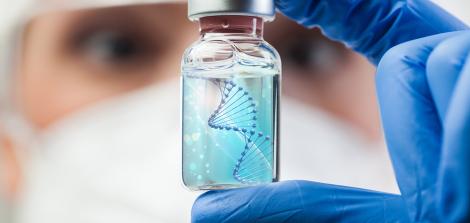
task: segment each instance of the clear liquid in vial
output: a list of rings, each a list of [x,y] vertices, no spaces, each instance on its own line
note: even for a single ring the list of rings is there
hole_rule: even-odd
[[[232,72],[232,74],[215,74],[207,71],[191,72],[183,72],[182,78],[183,86],[183,182],[191,189],[214,189],[238,187],[272,182],[276,177],[277,126],[279,91],[279,73],[270,73],[268,69],[259,68],[246,72]]]

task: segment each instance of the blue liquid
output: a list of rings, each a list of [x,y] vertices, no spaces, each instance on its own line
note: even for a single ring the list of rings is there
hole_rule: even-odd
[[[238,75],[210,75],[183,73],[183,180],[186,186],[191,189],[215,189],[239,187],[273,182],[277,177],[276,156],[277,148],[277,127],[279,88],[279,74],[252,75],[248,74]]]

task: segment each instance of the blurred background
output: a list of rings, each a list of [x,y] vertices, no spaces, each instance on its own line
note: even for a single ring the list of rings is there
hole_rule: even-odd
[[[161,1],[157,4],[143,4],[147,1],[123,1],[103,0],[92,3],[86,1],[20,0],[15,3],[3,1],[0,5],[0,18],[3,22],[0,30],[0,222],[185,222],[189,221],[191,205],[199,193],[186,191],[180,182],[180,163],[179,73],[181,56],[185,48],[198,38],[197,25],[186,20],[186,6],[184,1]],[[306,29],[278,14],[276,21],[265,26],[265,39],[280,52],[283,62],[283,91],[281,121],[281,180],[304,179],[398,193],[391,164],[383,140],[375,95],[374,76],[375,69],[369,62],[341,44],[326,39],[318,29]],[[470,4],[463,0],[437,2],[469,23],[470,19],[465,10]]]

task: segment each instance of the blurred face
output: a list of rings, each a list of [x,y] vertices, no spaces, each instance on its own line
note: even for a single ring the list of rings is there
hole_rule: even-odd
[[[31,21],[24,34],[22,60],[19,66],[16,83],[16,100],[26,117],[39,128],[43,128],[66,115],[75,112],[96,102],[153,84],[177,77],[179,72],[180,59],[184,50],[197,36],[197,30],[186,18],[186,7],[182,5],[161,4],[157,5],[131,6],[90,10],[54,12],[40,16]]]
[[[186,6],[182,4],[156,4],[154,5],[128,6],[107,8],[50,12],[36,17],[29,22],[22,37],[21,56],[14,77],[14,90],[15,102],[25,117],[37,128],[41,130],[58,121],[63,117],[91,106],[95,103],[152,85],[178,78],[181,56],[185,48],[198,37],[197,26],[186,19]],[[19,182],[20,166],[13,151],[17,144],[8,139],[8,132],[3,132],[0,124],[0,192],[13,196]]]

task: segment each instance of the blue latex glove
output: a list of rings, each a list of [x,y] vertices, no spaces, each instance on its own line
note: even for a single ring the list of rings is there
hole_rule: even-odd
[[[451,213],[457,207],[466,212],[468,205],[454,203],[458,199],[453,196],[448,187],[437,187],[437,182],[445,182],[446,173],[456,173],[463,170],[457,168],[455,172],[444,171],[451,168],[439,168],[443,173],[438,173],[438,166],[447,163],[454,165],[456,160],[439,163],[440,150],[442,139],[437,133],[421,126],[430,126],[436,128],[440,125],[440,119],[422,118],[420,111],[434,112],[418,101],[422,100],[433,101],[431,94],[424,96],[413,94],[413,87],[420,87],[424,84],[413,86],[413,78],[422,66],[405,69],[411,77],[404,82],[399,79],[393,78],[397,70],[388,71],[387,66],[406,64],[408,57],[394,49],[379,71],[378,86],[387,86],[388,91],[381,88],[379,96],[381,103],[386,134],[403,196],[385,194],[357,189],[303,181],[286,182],[257,187],[234,190],[206,192],[198,199],[193,208],[193,222],[397,222],[420,221],[438,221],[441,215],[449,219],[467,219],[461,214]],[[428,1],[365,1],[337,0],[333,2],[325,0],[281,0],[277,2],[278,10],[302,24],[309,27],[319,25],[328,37],[345,42],[350,47],[366,56],[376,65],[387,50],[401,43],[429,35],[465,29],[465,25]],[[468,182],[453,185],[460,185],[460,192],[454,195],[460,195],[465,192]],[[440,204],[432,201],[433,195],[442,197]],[[454,137],[463,133],[455,132]],[[464,142],[461,138],[456,141]],[[435,189],[429,190],[430,185]],[[451,203],[456,205],[446,206]]]
[[[377,64],[385,52],[392,47],[401,43],[411,40],[435,34],[466,29],[466,26],[460,21],[428,0],[318,0],[276,0],[276,5],[279,11],[288,17],[307,27],[320,27],[325,35],[331,39],[343,42],[349,47],[365,56],[373,63]]]
[[[255,222],[264,223],[291,222],[295,223],[312,222],[409,222],[403,200],[400,196],[347,187],[324,184],[306,181],[288,181],[261,186],[230,190],[212,191],[207,192],[199,197],[193,206],[192,217],[193,222],[209,223],[238,222],[248,223]]]
[[[413,221],[420,222],[470,222],[470,110],[470,31],[463,31],[432,36],[402,44],[387,52],[378,67],[377,86],[384,128],[389,149],[402,195],[406,201],[409,214]]]

